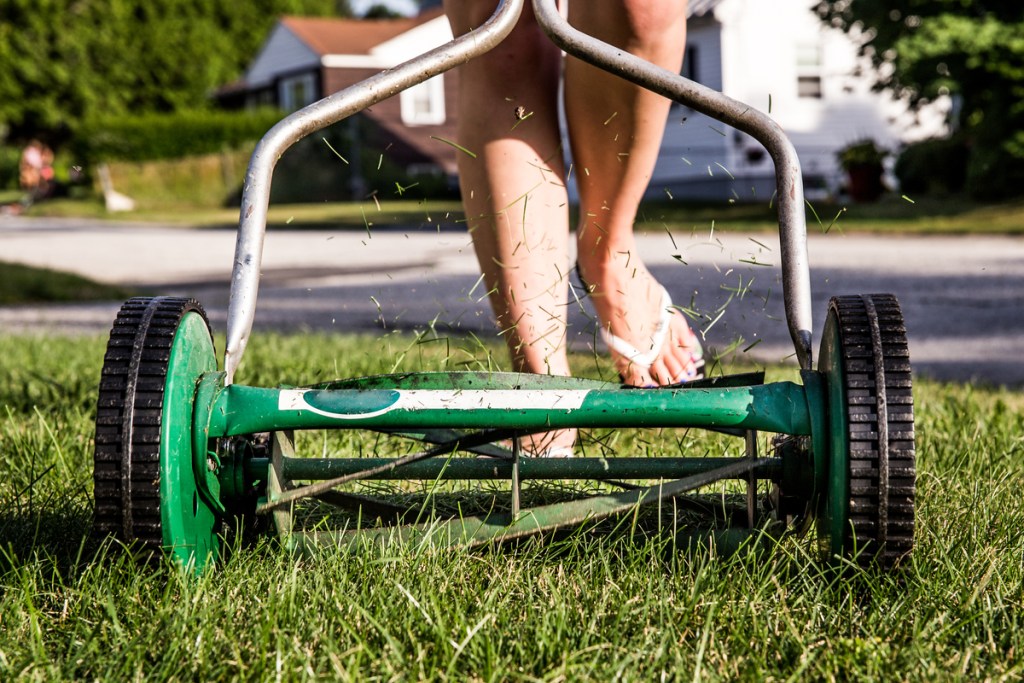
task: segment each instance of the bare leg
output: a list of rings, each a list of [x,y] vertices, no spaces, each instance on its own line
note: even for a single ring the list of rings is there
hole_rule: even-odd
[[[516,370],[541,374],[570,375],[565,339],[569,265],[568,249],[569,225],[557,106],[560,54],[538,27],[529,6],[510,36],[494,50],[460,68],[458,142],[476,155],[459,154],[460,187],[474,246],[497,321]],[[456,36],[482,24],[496,8],[495,0],[446,0],[445,9]],[[576,438],[573,430],[528,437],[524,446],[537,453],[548,447],[569,447]]]
[[[582,196],[577,241],[579,270],[590,288],[601,326],[643,352],[650,348],[653,331],[662,316],[662,288],[639,260],[632,230],[638,205],[646,189],[657,158],[670,101],[570,57],[566,64],[566,106],[577,182]],[[623,2],[570,2],[570,22],[577,28],[674,72],[680,69],[685,44],[686,0],[627,0]],[[648,370],[615,353],[616,368],[630,385],[669,384],[693,369],[689,348],[696,341],[680,313],[670,316],[669,334],[656,360]]]

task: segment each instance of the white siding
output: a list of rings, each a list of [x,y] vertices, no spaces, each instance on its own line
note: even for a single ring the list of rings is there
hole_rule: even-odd
[[[785,2],[768,2],[764,0],[731,0],[722,5],[722,20],[726,23],[725,56],[730,65],[727,86],[734,97],[770,113],[789,135],[800,157],[809,189],[823,180],[832,188],[840,183],[840,171],[836,158],[837,151],[853,140],[870,138],[882,145],[894,146],[900,135],[885,120],[879,94],[871,93],[867,83],[855,84],[854,92],[848,92],[854,67],[855,48],[843,35],[823,27],[811,10],[810,0],[789,0]],[[801,47],[818,48],[821,58],[822,98],[800,97],[797,92],[798,52]],[[770,163],[763,172],[772,173]]]
[[[259,88],[269,85],[278,77],[283,74],[293,73],[304,69],[319,68],[319,56],[302,42],[282,24],[278,23],[247,71],[245,79],[249,88]]]
[[[447,18],[443,15],[418,26],[376,46],[369,52],[389,68],[416,57],[453,40],[453,35]]]
[[[649,188],[649,195],[689,197],[705,195],[708,185],[718,185],[729,176],[722,167],[728,168],[728,131],[725,126],[704,115],[679,104],[673,104],[670,111],[660,154]],[[695,81],[719,91],[722,86],[721,37],[720,25],[712,20],[699,19],[691,22],[687,39],[687,58],[693,58],[695,65],[684,65],[684,72],[695,67]]]
[[[870,66],[859,61],[855,47],[844,33],[824,27],[811,10],[816,0],[722,0],[713,12],[718,23],[693,22],[688,42],[698,48],[700,81],[715,88],[714,69],[718,70],[717,87],[732,97],[770,114],[790,136],[801,160],[810,195],[823,183],[834,190],[842,179],[835,155],[843,146],[868,137],[893,150],[908,141],[944,132],[943,105],[932,106],[916,117],[888,94],[871,91]],[[681,127],[675,106],[668,122],[662,155],[649,194],[662,194],[662,184],[685,196],[731,197],[744,199],[772,192],[774,168],[759,144],[747,136],[696,114]],[[799,49],[816,48],[820,57],[822,98],[800,97],[797,91],[797,77],[816,71],[798,68]],[[693,168],[685,169],[675,163],[683,150],[689,150]],[[719,60],[715,65],[711,53],[717,49]],[[718,164],[728,169],[735,181]]]

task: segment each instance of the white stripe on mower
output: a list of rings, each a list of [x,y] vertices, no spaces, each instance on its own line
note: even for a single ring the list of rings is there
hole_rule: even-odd
[[[381,400],[373,406],[364,405],[354,410],[343,410],[345,392],[336,393],[313,390],[282,390],[279,394],[278,409],[284,411],[307,411],[333,418],[352,420],[369,418],[397,410],[417,411],[424,410],[464,411],[487,410],[575,410],[581,407],[590,390],[376,390],[373,395],[380,395]]]

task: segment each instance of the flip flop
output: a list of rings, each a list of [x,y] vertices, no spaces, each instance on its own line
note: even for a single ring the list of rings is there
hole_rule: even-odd
[[[662,286],[662,295],[661,316],[651,336],[651,345],[649,350],[641,351],[625,340],[613,334],[604,327],[600,327],[600,334],[606,345],[614,352],[625,358],[642,370],[647,372],[660,355],[670,329],[671,317],[674,313],[672,309],[672,300],[667,290]],[[671,385],[703,378],[705,363],[703,356],[703,349],[695,336],[693,341],[696,346],[689,348],[691,358],[692,370],[674,378]]]

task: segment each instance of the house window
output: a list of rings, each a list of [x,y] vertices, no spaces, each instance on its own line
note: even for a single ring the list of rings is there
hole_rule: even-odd
[[[681,74],[685,78],[699,83],[698,73],[698,67],[697,48],[691,45],[686,48]]]
[[[281,108],[287,111],[294,111],[314,102],[317,98],[315,76],[312,72],[283,78],[279,83],[279,101]]]
[[[686,47],[680,75],[689,80],[700,83],[698,76],[698,51],[696,46],[690,45]],[[671,105],[675,108],[679,108],[685,106],[680,103],[674,101]]]
[[[402,92],[400,96],[401,110],[401,117],[404,124],[410,126],[443,124],[446,119],[444,85],[443,76],[439,75]]]
[[[816,44],[798,44],[796,55],[797,93],[799,98],[814,98],[819,99],[823,98],[822,81],[822,66],[821,47]]]

